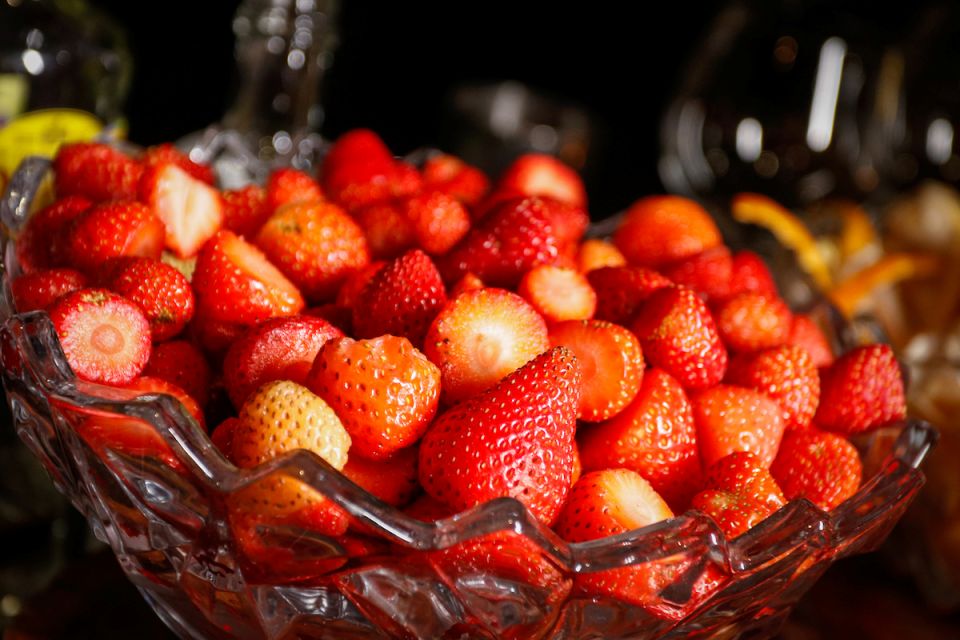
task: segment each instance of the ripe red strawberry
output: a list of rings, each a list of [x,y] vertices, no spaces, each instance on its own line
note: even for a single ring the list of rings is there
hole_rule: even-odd
[[[549,524],[556,518],[570,489],[577,412],[581,385],[581,374],[575,356],[564,347],[556,347],[532,360],[490,389],[470,398],[439,416],[425,434],[420,447],[419,480],[428,494],[458,511],[501,497],[513,497],[525,505],[535,517]]]
[[[597,295],[596,318],[627,326],[631,323],[648,297],[656,290],[671,285],[671,281],[657,272],[641,267],[613,266],[604,267],[587,272],[587,278]]]
[[[468,291],[484,288],[484,283],[477,276],[472,273],[468,272],[450,288],[448,299],[452,299],[458,297],[459,295]]]
[[[754,292],[774,297],[778,296],[777,288],[773,277],[765,261],[757,254],[748,250],[742,250],[734,254],[732,258],[732,266],[729,287],[729,294],[734,295],[745,292]]]
[[[625,409],[609,420],[595,426],[583,427],[578,435],[581,460],[585,471],[622,467],[635,471],[645,478],[668,503],[680,510],[684,509],[699,486],[701,474],[701,465],[695,425],[690,402],[684,390],[673,377],[659,369],[651,369],[644,374],[642,385],[634,399]]]
[[[728,299],[719,304],[714,313],[717,328],[725,344],[731,351],[751,352],[774,347],[785,344],[788,339],[792,324],[792,312],[780,298],[772,298],[764,294],[745,292]]]
[[[91,201],[81,196],[69,196],[60,199],[30,216],[16,241],[16,259],[25,273],[38,269],[60,266],[66,263],[65,249],[69,224],[75,218],[91,207]]]
[[[482,171],[464,162],[455,156],[446,154],[439,154],[428,159],[421,170],[425,189],[444,193],[454,198],[467,206],[472,206],[478,203],[489,189],[489,179]]]
[[[733,261],[729,249],[721,245],[708,249],[703,252],[666,265],[663,269],[663,274],[674,283],[692,288],[708,301],[723,299],[729,296],[731,282]]]
[[[613,241],[631,264],[657,269],[667,264],[695,255],[722,244],[722,238],[712,218],[700,205],[691,200],[677,196],[650,196],[638,200],[627,211],[623,220],[613,236]]]
[[[422,494],[401,511],[405,514],[420,521],[427,522],[431,522],[447,518],[456,514],[456,512],[446,505],[427,494]]]
[[[432,256],[446,253],[460,241],[470,228],[470,218],[468,212],[461,203],[452,197],[440,191],[434,191],[411,196],[400,201],[400,206],[405,217],[409,222],[416,245]]]
[[[220,230],[203,248],[199,254],[192,282],[197,304],[197,315],[208,321],[231,324],[241,328],[272,317],[294,315],[303,309],[304,302],[298,289],[255,247],[229,231]]]
[[[61,145],[53,162],[55,173],[55,189],[58,198],[73,195],[83,196],[94,202],[113,200],[134,200],[137,196],[137,188],[143,168],[141,163],[127,156],[120,151],[102,143],[80,142]]]
[[[208,184],[195,178],[175,164],[169,163],[149,167],[144,172],[139,185],[140,200],[150,206],[156,215],[163,223],[165,231],[164,244],[180,258],[187,258],[196,254],[204,243],[212,237],[223,224],[223,204],[219,192]]]
[[[211,357],[213,362],[221,362],[229,346],[245,332],[255,321],[243,323],[217,319],[212,317],[210,312],[201,304],[197,304],[193,320],[188,324],[188,331],[191,341],[198,345]]]
[[[104,283],[105,287],[127,298],[139,306],[150,324],[153,342],[161,342],[180,334],[193,315],[195,302],[192,289],[189,282],[177,269],[155,258],[115,258],[108,267],[110,274]]]
[[[280,380],[288,380],[306,386],[310,369],[319,350],[327,341],[343,336],[342,332],[324,319],[305,315],[269,319],[250,328],[231,345],[226,354],[223,365],[223,384],[234,406],[240,408],[248,397],[265,383]]]
[[[313,203],[324,200],[324,194],[318,183],[306,173],[292,168],[281,168],[273,171],[268,178],[265,189],[265,208],[268,216],[274,214],[282,205],[300,203]]]
[[[639,342],[631,332],[621,326],[598,320],[573,320],[556,324],[550,328],[549,337],[552,346],[565,346],[575,353],[583,373],[583,385],[578,416],[581,420],[592,422],[606,420],[619,413],[632,402],[640,388],[645,366]]]
[[[387,265],[387,261],[377,260],[370,263],[361,269],[353,272],[344,278],[343,283],[337,293],[336,300],[336,304],[347,309],[349,311],[356,305],[364,288],[377,273]]]
[[[857,450],[849,441],[838,435],[812,429],[803,431],[794,431],[786,434],[779,452],[770,469],[773,476],[781,487],[787,499],[806,498],[824,510],[831,510],[853,495],[859,487],[862,477],[862,465]]]
[[[344,170],[352,165],[384,165],[393,162],[393,157],[390,151],[379,136],[374,132],[368,129],[354,129],[343,134],[338,138],[324,159],[321,169],[321,176],[324,183],[335,179],[337,171]]]
[[[814,419],[815,424],[827,430],[847,434],[861,433],[905,417],[906,408],[903,379],[899,364],[889,344],[874,344],[855,348],[843,355],[821,373],[821,400]]]
[[[342,209],[330,203],[314,202],[287,205],[274,213],[258,232],[255,243],[264,253],[303,293],[309,301],[318,302],[332,299],[343,280],[348,274],[366,266],[370,260],[366,240],[361,229]]]
[[[409,447],[395,453],[391,458],[374,461],[367,460],[359,456],[351,455],[342,471],[346,477],[385,503],[395,506],[408,504],[418,487],[417,472],[418,451],[416,447]]]
[[[331,339],[321,347],[308,377],[307,386],[331,406],[340,418],[351,437],[351,453],[374,460],[386,459],[420,439],[436,413],[440,391],[440,371],[405,338],[385,335],[374,339],[356,341],[347,337]]]
[[[793,320],[787,343],[802,347],[810,354],[816,367],[820,368],[828,366],[834,362],[833,350],[828,339],[815,321],[808,314],[795,314]]]
[[[142,375],[167,381],[181,388],[203,408],[209,400],[212,375],[210,366],[206,359],[196,346],[186,340],[174,340],[154,345],[149,359]]]
[[[712,317],[705,304],[692,289],[681,287],[663,287],[651,293],[631,327],[640,340],[643,351],[649,363],[666,371],[674,377],[687,389],[703,389],[714,385],[724,377],[727,364],[727,351],[718,334]]]
[[[580,176],[571,168],[556,158],[543,154],[525,154],[516,159],[502,174],[496,186],[496,192],[533,196],[544,196],[582,208],[586,206],[586,192]]]
[[[517,291],[550,323],[572,320],[585,320],[593,317],[596,307],[596,294],[585,276],[576,270],[550,265],[540,265],[530,270],[522,277]]]
[[[129,383],[141,373],[151,355],[150,325],[136,304],[112,292],[100,289],[81,289],[61,297],[48,311],[59,336],[64,353],[73,372],[81,379],[108,384],[121,385]]]
[[[606,267],[618,267],[626,265],[626,259],[616,246],[607,240],[595,238],[588,238],[581,243],[578,249],[577,262],[578,269],[584,274]]]
[[[386,334],[406,337],[416,346],[420,346],[431,323],[447,302],[444,286],[439,273],[430,258],[420,250],[414,249],[390,262],[375,274],[361,292],[353,308],[352,326],[355,334],[362,338],[370,338]]]
[[[186,154],[180,151],[170,143],[165,143],[147,148],[140,159],[141,163],[146,167],[152,167],[164,164],[173,164],[189,174],[194,178],[210,185],[214,185],[215,179],[213,171],[209,166],[195,162]]]
[[[733,360],[727,375],[727,381],[734,384],[755,389],[764,393],[776,401],[782,407],[784,423],[787,429],[802,429],[809,426],[818,406],[820,395],[820,382],[819,373],[809,353],[801,347],[786,345],[741,356]]]
[[[468,272],[472,272],[490,286],[514,287],[525,272],[541,264],[554,264],[558,257],[558,247],[546,203],[540,198],[509,199],[498,205],[447,254],[438,262],[446,283],[453,283]]]
[[[574,486],[555,526],[557,533],[568,542],[583,542],[632,531],[673,517],[671,509],[650,485],[638,473],[625,469],[606,469],[585,474]],[[633,566],[590,573],[576,574],[576,588],[586,594],[611,597],[633,604],[649,604],[657,599],[659,590],[663,587],[660,567],[649,564],[638,564]]]
[[[228,460],[232,458],[232,448],[233,440],[237,427],[240,423],[239,419],[235,417],[230,417],[225,420],[215,427],[210,435],[211,441],[217,448]]]
[[[342,135],[333,146],[324,161],[321,173],[323,186],[332,199],[350,211],[394,198],[412,194],[420,190],[421,180],[418,172],[410,166],[395,161],[387,148],[376,134],[368,130],[358,129]]]
[[[704,465],[709,466],[736,451],[747,451],[755,454],[763,466],[769,467],[777,453],[785,428],[780,407],[774,400],[755,390],[733,385],[720,384],[691,396],[701,458]]]
[[[141,376],[125,385],[125,388],[137,391],[139,395],[147,395],[162,394],[171,396],[182,404],[186,412],[197,422],[200,427],[205,429],[205,419],[202,411],[196,400],[175,384],[162,379],[145,376]]]
[[[93,273],[108,259],[121,256],[139,256],[159,259],[163,248],[164,228],[162,223],[149,208],[139,202],[125,201],[113,201],[94,206],[72,220],[65,246],[69,264],[86,273]]]
[[[424,354],[441,369],[443,399],[448,403],[458,402],[493,386],[503,378],[549,348],[547,328],[543,318],[520,296],[502,289],[485,288],[466,292],[449,302],[434,319],[424,339]]]
[[[407,217],[397,202],[387,201],[366,206],[354,212],[353,217],[364,232],[371,257],[378,260],[386,260],[395,258],[404,252],[416,246],[416,237],[412,222]]]
[[[14,304],[18,313],[46,309],[63,295],[87,287],[87,279],[83,274],[71,269],[60,268],[58,269],[41,269],[27,273],[16,278],[12,281],[11,288]]]
[[[704,489],[692,499],[692,508],[699,510],[714,519],[728,538],[734,539],[765,519],[786,504],[786,499],[770,472],[754,454],[747,452],[735,452],[717,461],[705,473]]]
[[[221,192],[223,216],[223,228],[227,229],[248,239],[252,239],[273,212],[266,204],[266,190],[259,186],[252,184],[237,190],[228,190]]]

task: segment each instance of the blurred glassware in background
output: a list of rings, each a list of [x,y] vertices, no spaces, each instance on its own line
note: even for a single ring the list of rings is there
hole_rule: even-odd
[[[318,133],[324,115],[319,99],[324,74],[329,69],[337,39],[335,23],[338,5],[337,0],[244,0],[236,13],[233,24],[236,41],[235,53],[238,81],[236,98],[220,122],[184,138],[177,145],[189,151],[195,160],[215,164],[227,188],[262,178],[256,171],[281,165],[310,170],[321,157],[323,142]],[[209,155],[209,149],[217,149],[215,158]]]

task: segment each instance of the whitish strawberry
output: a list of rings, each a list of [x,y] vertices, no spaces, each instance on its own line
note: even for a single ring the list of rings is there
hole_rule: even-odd
[[[219,192],[204,181],[195,178],[175,164],[167,163],[148,168],[143,174],[139,187],[140,199],[148,205],[162,222],[165,229],[165,245],[181,259],[195,255],[204,243],[212,237],[223,224],[223,204]]]

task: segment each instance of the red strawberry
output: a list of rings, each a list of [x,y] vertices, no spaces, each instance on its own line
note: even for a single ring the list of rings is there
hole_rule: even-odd
[[[484,288],[484,283],[477,276],[470,272],[468,272],[450,288],[450,291],[448,297],[451,300],[468,291]]]
[[[576,270],[550,265],[540,265],[525,273],[518,286],[518,293],[530,302],[533,307],[549,322],[561,322],[569,320],[585,320],[593,317],[596,306],[596,294],[585,276]]]
[[[424,339],[424,354],[441,369],[443,397],[447,403],[458,402],[493,386],[503,378],[549,348],[547,328],[543,318],[520,296],[501,289],[485,288],[466,292],[449,302],[435,318]]]
[[[304,302],[298,289],[255,247],[229,231],[220,230],[203,248],[198,257],[192,283],[197,302],[197,315],[208,321],[232,324],[241,331],[244,325],[248,326],[271,317],[294,315],[303,309]]]
[[[16,240],[16,258],[22,269],[26,272],[42,268],[48,268],[62,265],[66,262],[65,249],[69,224],[72,220],[90,208],[91,201],[81,196],[69,196],[61,199],[31,215]]]
[[[431,522],[447,518],[457,513],[446,505],[427,494],[422,494],[403,510],[404,514],[424,522]]]
[[[663,268],[663,274],[674,283],[692,288],[708,301],[726,298],[729,294],[732,274],[732,258],[727,247],[720,245],[708,249],[703,252],[670,264]]]
[[[27,273],[12,280],[11,289],[16,310],[20,313],[45,309],[63,295],[87,287],[87,279],[83,274],[71,269],[41,269]]]
[[[640,388],[645,365],[639,342],[631,332],[621,326],[598,320],[572,321],[558,323],[551,327],[549,334],[551,345],[567,347],[576,355],[583,374],[583,386],[578,417],[586,421],[600,421],[609,419],[620,412],[633,401]]]
[[[770,468],[771,473],[782,488],[787,499],[806,498],[824,510],[831,510],[853,495],[859,487],[862,477],[862,465],[857,450],[849,441],[838,435],[812,429],[803,431],[794,431],[786,434],[777,456]]]
[[[197,304],[193,320],[188,325],[189,336],[191,340],[198,345],[216,361],[221,361],[226,351],[232,343],[242,335],[256,321],[251,321],[244,323],[235,322],[213,318],[210,312],[202,305]]]
[[[446,154],[439,154],[428,159],[422,169],[423,180],[425,189],[442,192],[454,198],[467,206],[472,206],[478,203],[489,189],[489,180],[483,172],[454,156]]]
[[[729,539],[734,539],[765,519],[786,504],[786,499],[770,472],[754,454],[747,452],[735,452],[719,460],[708,469],[705,475],[704,489],[692,499],[692,508],[699,510],[714,519]]]
[[[820,382],[818,370],[808,352],[801,347],[786,345],[735,358],[731,363],[726,379],[734,384],[755,389],[764,393],[776,401],[782,407],[784,423],[787,429],[802,429],[808,427],[818,407],[820,392]]]
[[[570,489],[574,451],[573,439],[581,385],[581,375],[575,356],[564,347],[557,347],[535,358],[492,388],[469,399],[440,415],[426,433],[420,446],[419,479],[427,493],[458,511],[504,496],[516,498],[546,524],[556,518]]]
[[[363,290],[375,275],[387,265],[386,261],[378,260],[370,263],[361,269],[353,272],[345,277],[342,285],[337,293],[336,300],[336,304],[347,309],[348,313],[357,303]]]
[[[407,217],[397,202],[388,201],[374,204],[364,207],[354,212],[353,217],[364,232],[371,256],[378,260],[393,259],[416,245],[416,237],[412,222]]]
[[[223,227],[248,239],[252,239],[273,212],[266,204],[266,191],[258,185],[248,185],[238,190],[229,190],[221,192],[223,216]]]
[[[186,154],[180,151],[172,144],[166,143],[147,148],[140,160],[145,167],[152,167],[164,164],[173,164],[189,174],[194,178],[210,185],[214,185],[215,177],[213,171],[209,166],[195,162]]]
[[[55,173],[55,187],[58,198],[73,195],[79,195],[95,202],[111,200],[131,200],[137,198],[137,188],[143,168],[142,164],[109,145],[101,143],[81,142],[62,145],[53,161]]]
[[[581,243],[578,249],[577,264],[580,271],[585,274],[606,267],[618,267],[626,265],[626,259],[616,246],[607,240],[592,238],[588,238]]]
[[[138,395],[147,395],[162,394],[171,396],[182,404],[186,412],[197,422],[200,427],[205,429],[205,419],[203,413],[195,399],[178,386],[165,380],[146,376],[140,376],[124,387],[138,392]]]
[[[370,461],[358,456],[350,455],[348,460],[342,471],[346,477],[385,503],[395,506],[401,506],[409,503],[418,486],[417,475],[418,452],[416,447],[409,447],[396,453],[388,459]]]
[[[677,196],[649,196],[634,203],[627,211],[623,220],[613,236],[613,241],[631,264],[649,267],[656,269],[670,263],[699,254],[722,243],[722,238],[712,218],[700,205],[691,200]]]
[[[361,292],[353,308],[352,327],[357,337],[370,338],[386,334],[407,337],[414,345],[421,346],[428,327],[447,302],[444,286],[439,273],[430,258],[420,250],[414,249],[387,264],[375,274]]]
[[[368,129],[355,129],[345,133],[339,137],[331,148],[324,160],[321,170],[322,179],[325,183],[335,178],[334,174],[352,165],[383,165],[393,163],[393,156],[380,137],[374,132]]]
[[[621,266],[619,267],[604,267],[587,272],[587,278],[597,295],[596,318],[627,326],[633,320],[648,297],[656,290],[671,285],[671,281],[659,273],[646,268]]]
[[[139,306],[150,324],[153,342],[161,342],[179,334],[193,317],[195,301],[190,283],[178,270],[159,260],[148,258],[117,258],[107,267],[111,273],[104,284],[107,288],[127,298]]]
[[[342,135],[333,146],[324,161],[321,174],[324,187],[332,199],[351,211],[396,197],[413,194],[420,189],[421,181],[419,174],[411,167],[395,161],[387,148],[376,134],[368,130],[358,129]]]
[[[72,370],[80,379],[108,384],[121,385],[129,383],[140,374],[150,357],[151,345],[149,323],[135,304],[110,291],[98,289],[82,289],[63,296],[50,308],[49,313],[60,339],[61,345]]]
[[[870,430],[890,422],[903,419],[906,413],[904,386],[901,370],[890,346],[885,344],[874,344],[855,348],[843,355],[821,373],[821,400],[814,419],[815,424],[827,430],[848,434],[855,434]]]
[[[292,168],[281,168],[273,171],[268,178],[265,190],[265,207],[268,217],[277,211],[282,205],[300,203],[313,203],[324,200],[324,194],[318,183],[306,173]]]
[[[720,339],[709,311],[704,303],[693,290],[686,287],[664,287],[651,294],[631,327],[640,340],[644,354],[650,364],[663,369],[674,377],[687,389],[702,389],[714,385],[723,378],[727,364],[727,351]]]
[[[731,275],[729,286],[730,295],[746,292],[754,292],[774,297],[778,296],[777,288],[773,277],[765,261],[757,254],[748,250],[743,250],[733,254]]]
[[[187,258],[196,254],[204,243],[208,241],[224,223],[223,204],[219,192],[208,184],[193,177],[175,164],[166,163],[154,166],[145,170],[139,186],[140,199],[150,206],[165,227],[165,245],[181,258]]]
[[[344,278],[350,273],[366,266],[370,260],[366,240],[361,229],[342,209],[330,203],[314,202],[287,205],[274,213],[258,232],[255,243],[274,264],[301,290],[309,301],[318,302],[332,299]]]
[[[726,346],[733,351],[751,352],[774,347],[785,344],[788,339],[792,324],[792,312],[780,298],[772,298],[764,294],[745,292],[720,303],[714,314],[718,331]]]
[[[409,222],[416,244],[430,255],[440,255],[446,253],[460,241],[470,228],[470,217],[463,205],[454,198],[439,191],[433,191],[412,196],[402,200],[400,206],[405,217]]]
[[[556,263],[558,256],[558,248],[546,203],[540,198],[509,199],[496,206],[479,225],[473,228],[438,264],[446,282],[452,283],[468,272],[472,272],[490,286],[513,287],[518,283],[523,274],[538,265]]]
[[[239,419],[235,417],[230,417],[225,420],[215,427],[210,435],[211,441],[224,456],[228,459],[232,459],[232,448],[233,440],[237,427],[240,423]]]
[[[589,215],[583,207],[547,197],[542,197],[547,205],[550,221],[557,239],[559,247],[571,249],[574,255],[590,221]]]
[[[833,350],[828,339],[815,321],[808,314],[795,314],[793,320],[787,343],[803,347],[811,356],[816,367],[820,368],[828,366],[834,362]]]
[[[586,192],[581,178],[573,169],[554,157],[543,154],[525,154],[516,159],[504,172],[497,184],[496,191],[504,193],[518,194],[528,196],[545,196],[582,208],[586,206]]]
[[[210,389],[212,374],[210,367],[206,359],[196,346],[184,340],[175,340],[154,345],[149,359],[142,375],[167,381],[181,388],[202,407],[206,405],[210,396]]]
[[[375,339],[356,341],[348,337],[336,338],[324,344],[319,351],[308,378],[307,386],[334,409],[351,437],[351,453],[375,460],[386,459],[419,440],[436,413],[440,391],[440,371],[405,338],[385,334]]]
[[[780,407],[774,400],[755,390],[733,385],[720,384],[691,396],[701,458],[704,465],[708,466],[737,451],[747,451],[755,454],[763,466],[769,467],[777,453],[785,428]]]
[[[86,273],[93,273],[108,259],[121,256],[139,256],[159,259],[163,248],[163,224],[148,207],[138,202],[126,201],[115,201],[97,205],[73,219],[67,237],[66,250],[69,264]]]
[[[557,533],[568,542],[583,542],[632,531],[673,517],[673,512],[647,481],[635,472],[625,469],[606,469],[585,474],[574,486],[555,526]],[[576,585],[579,590],[589,595],[612,597],[629,603],[641,605],[656,601],[663,582],[660,567],[650,564],[638,564],[633,566],[590,573],[576,574]]]
[[[699,485],[701,466],[695,425],[690,402],[684,390],[674,378],[659,369],[651,369],[645,373],[642,384],[634,400],[622,411],[611,419],[598,425],[581,428],[579,439],[581,460],[585,471],[622,467],[635,471],[645,478],[668,503],[679,509],[684,509]]]
[[[310,316],[293,316],[269,319],[250,328],[230,346],[225,357],[223,367],[223,383],[234,406],[239,408],[250,395],[265,383],[280,380],[288,380],[306,386],[310,369],[319,350],[327,341],[343,336],[341,331],[325,320]]]

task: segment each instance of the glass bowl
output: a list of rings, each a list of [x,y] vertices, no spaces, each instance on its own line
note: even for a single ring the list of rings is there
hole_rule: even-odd
[[[711,519],[693,511],[630,533],[580,544],[566,544],[512,499],[498,499],[438,522],[419,521],[375,499],[311,453],[298,451],[252,469],[236,469],[176,400],[163,394],[134,397],[135,392],[79,381],[70,370],[49,317],[44,312],[14,313],[9,284],[19,271],[11,239],[26,218],[32,200],[49,169],[49,162],[34,158],[21,164],[0,204],[4,264],[0,338],[3,380],[17,431],[60,489],[85,516],[97,537],[111,546],[126,574],[165,623],[183,638],[625,638],[773,636],[798,600],[835,559],[877,548],[925,481],[918,467],[936,438],[933,428],[910,419],[861,440],[865,483],[853,497],[828,514],[805,500],[795,500],[736,540],[727,540]],[[349,513],[352,532],[337,538],[276,521],[244,522],[230,516],[229,501],[252,483],[279,476],[305,483]],[[648,596],[637,602],[581,595],[576,588],[579,575],[642,566],[649,577]],[[118,424],[131,436],[122,443],[97,435]]]

